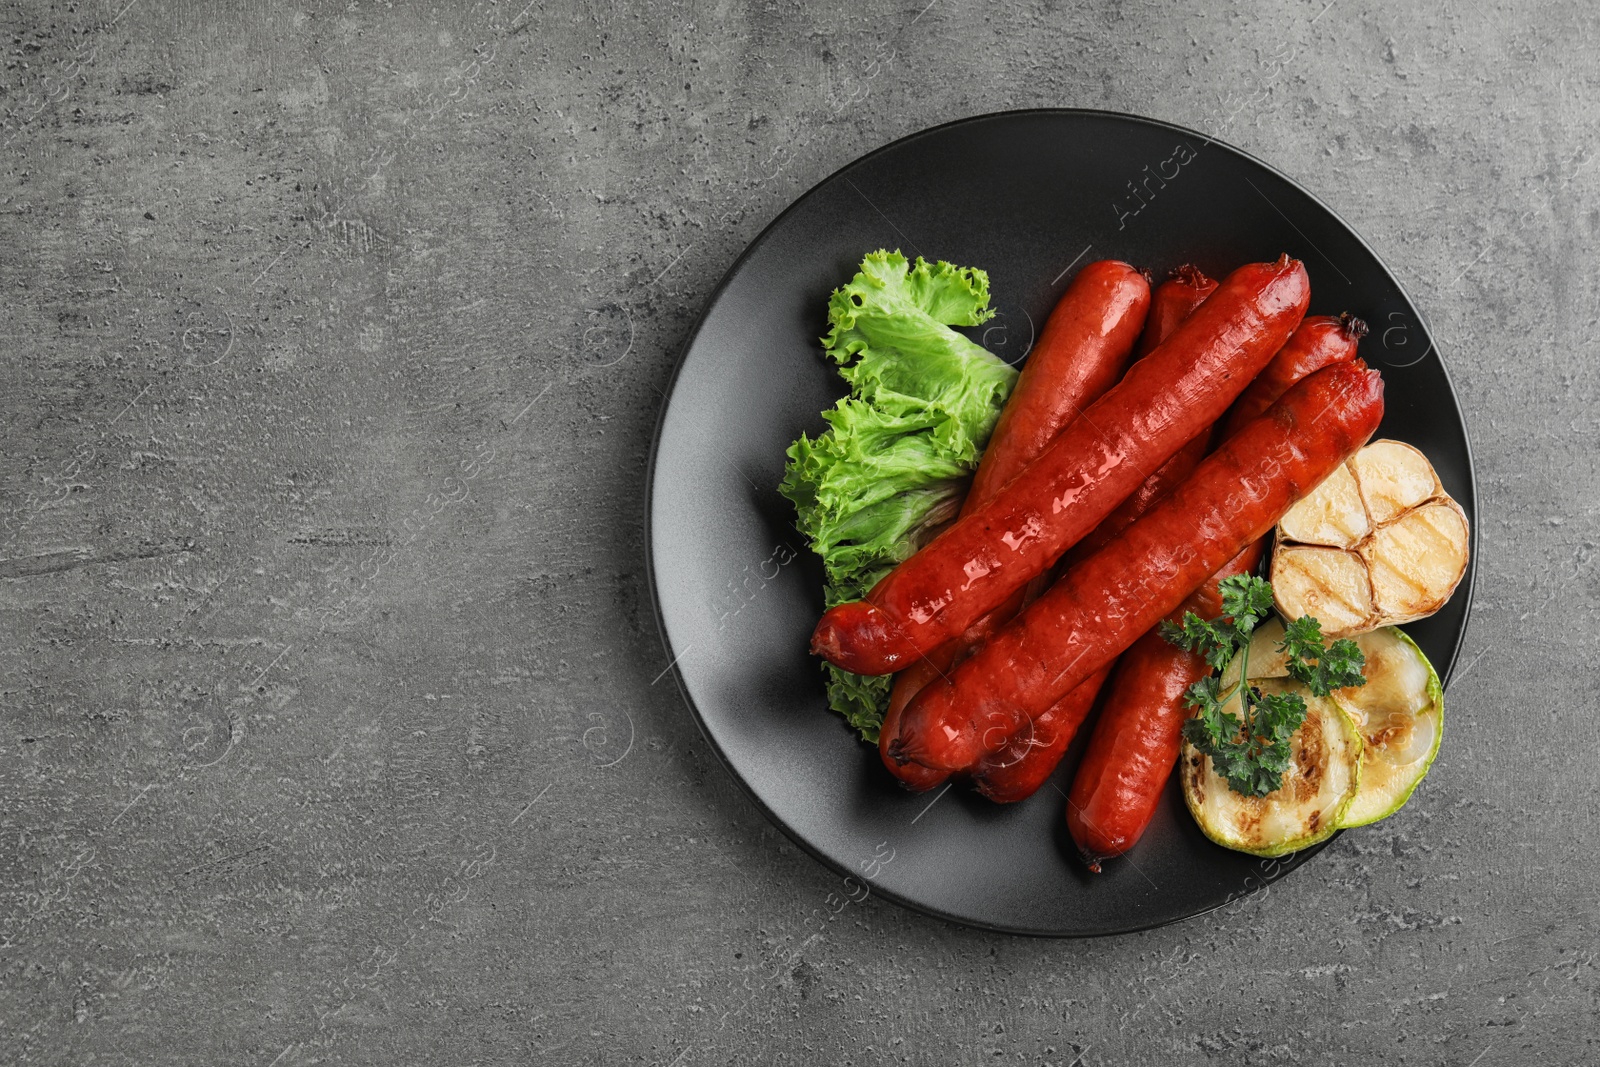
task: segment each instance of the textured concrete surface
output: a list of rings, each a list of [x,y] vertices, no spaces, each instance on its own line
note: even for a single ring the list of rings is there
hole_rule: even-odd
[[[1590,4],[1304,2],[1258,5],[897,3],[310,3],[8,2],[0,16],[0,492],[0,1063],[524,1063],[1573,1064],[1595,1062],[1600,741],[1594,728],[1600,376],[1593,365],[1600,188],[1595,15]],[[1452,697],[1446,753],[1414,805],[1226,913],[1146,934],[1086,943],[1035,942],[959,929],[869,898],[832,916],[838,881],[767,825],[714,760],[662,671],[643,573],[643,463],[672,360],[714,283],[745,243],[799,192],[860,153],[930,124],[987,110],[1075,104],[1145,113],[1219,134],[1310,184],[1398,269],[1435,325],[1470,418],[1482,490],[1479,599]]]

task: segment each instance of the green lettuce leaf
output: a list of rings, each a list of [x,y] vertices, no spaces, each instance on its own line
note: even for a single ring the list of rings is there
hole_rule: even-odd
[[[826,605],[861,599],[874,584],[927,540],[934,528],[956,514],[982,450],[1018,375],[1014,369],[951,327],[978,325],[990,318],[988,278],[982,270],[917,259],[911,264],[897,251],[867,254],[857,275],[829,298],[829,331],[821,342],[851,391],[823,416],[830,428],[814,440],[804,435],[790,447],[781,491],[798,509],[797,527],[824,561]],[[829,701],[867,741],[875,741],[889,694],[890,678],[856,676],[827,665]]]

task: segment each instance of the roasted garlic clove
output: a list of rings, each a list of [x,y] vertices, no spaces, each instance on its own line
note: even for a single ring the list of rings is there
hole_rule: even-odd
[[[1442,493],[1435,471],[1425,456],[1414,447],[1399,441],[1381,440],[1364,447],[1347,464],[1359,486],[1360,495],[1373,525],[1380,525],[1391,521],[1407,511]]]
[[[1435,614],[1449,598],[1464,575],[1468,556],[1468,530],[1465,515],[1454,501],[1446,498],[1403,513],[1399,518],[1379,528],[1358,551],[1370,572],[1375,606],[1386,623],[1402,623]]]
[[[1320,621],[1324,635],[1333,638],[1350,635],[1372,627],[1375,614],[1374,598],[1367,566],[1360,556],[1344,549],[1296,544],[1280,544],[1273,556],[1270,578],[1278,609],[1289,620],[1308,614]]]
[[[1280,520],[1279,529],[1281,537],[1301,543],[1346,548],[1354,546],[1370,533],[1371,525],[1358,482],[1349,465],[1345,464],[1336,469],[1317,489],[1294,505]]]

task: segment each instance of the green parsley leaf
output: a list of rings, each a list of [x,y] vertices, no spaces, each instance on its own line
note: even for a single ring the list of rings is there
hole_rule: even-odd
[[[1286,626],[1284,637],[1278,648],[1288,656],[1287,668],[1290,676],[1303,683],[1317,696],[1326,697],[1335,689],[1364,685],[1366,680],[1363,673],[1365,658],[1358,645],[1349,639],[1339,639],[1324,648],[1319,621],[1309,616],[1303,616]]]
[[[1213,768],[1237,794],[1262,797],[1280,789],[1291,759],[1291,742],[1308,714],[1304,699],[1297,693],[1266,694],[1244,682],[1242,695],[1236,688],[1223,694],[1218,676],[1212,674],[1195,682],[1185,694],[1185,703],[1194,713],[1183,725],[1183,738],[1211,759]],[[1179,624],[1164,621],[1159,627],[1163,639],[1200,657],[1215,671],[1225,670],[1236,654],[1241,656],[1239,678],[1249,680],[1249,635],[1273,609],[1273,593],[1268,581],[1241,574],[1218,583],[1225,615],[1208,621],[1188,611]],[[1288,673],[1316,696],[1325,697],[1335,689],[1364,684],[1364,656],[1355,642],[1343,638],[1325,646],[1318,619],[1304,616],[1286,624],[1279,650],[1286,654]],[[1224,709],[1237,698],[1244,718]]]
[[[1202,657],[1214,669],[1222,669],[1232,657],[1237,647],[1237,631],[1227,621],[1220,619],[1208,622],[1192,612],[1186,612],[1180,625],[1163,620],[1159,625],[1161,636],[1170,643]]]
[[[1249,575],[1234,575],[1219,583],[1224,614],[1233,620],[1233,624],[1241,634],[1248,635],[1263,618],[1272,611],[1274,602],[1272,589],[1268,581]]]
[[[1321,650],[1323,645],[1320,621],[1310,616],[1302,616],[1296,620],[1286,623],[1284,636],[1279,647],[1291,658],[1315,657]]]

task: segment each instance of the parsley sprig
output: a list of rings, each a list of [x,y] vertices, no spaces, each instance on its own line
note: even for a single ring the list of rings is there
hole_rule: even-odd
[[[1214,671],[1224,671],[1237,654],[1240,658],[1239,683],[1223,693],[1219,676],[1210,674],[1190,687],[1184,699],[1195,714],[1184,723],[1183,737],[1212,760],[1214,768],[1237,794],[1262,797],[1280,788],[1290,760],[1290,740],[1304,721],[1308,708],[1297,693],[1267,694],[1248,684],[1250,638],[1255,629],[1273,609],[1273,592],[1267,580],[1239,574],[1219,582],[1224,615],[1209,621],[1187,611],[1180,624],[1161,622],[1160,635],[1174,645],[1201,656]],[[1288,623],[1278,650],[1287,654],[1287,672],[1317,696],[1325,697],[1334,689],[1364,684],[1364,656],[1355,642],[1344,638],[1325,646],[1319,621],[1308,615]],[[1239,695],[1244,719],[1224,708]]]

